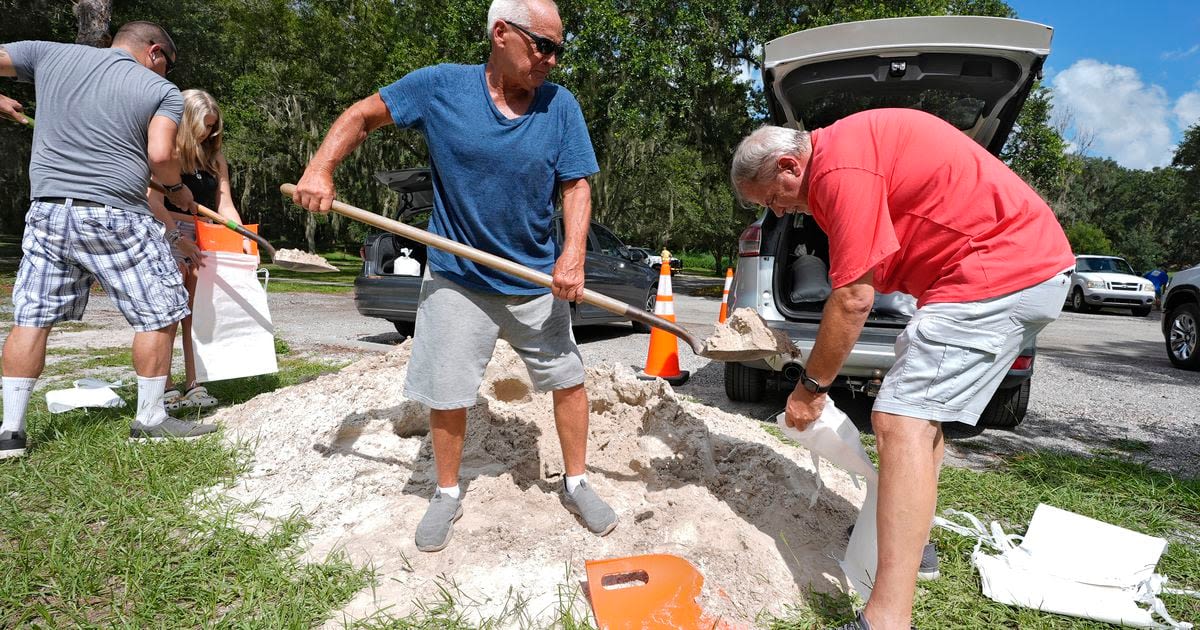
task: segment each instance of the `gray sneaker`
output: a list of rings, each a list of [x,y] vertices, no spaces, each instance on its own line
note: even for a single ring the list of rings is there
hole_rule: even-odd
[[[614,511],[599,497],[585,480],[581,482],[574,492],[567,493],[564,479],[564,484],[560,498],[561,502],[567,510],[580,517],[590,531],[600,536],[604,536],[611,532],[617,526],[618,520]]]
[[[866,620],[863,612],[859,611],[856,616],[856,619],[852,622],[840,626],[835,630],[871,630],[871,626]]]
[[[0,459],[23,457],[26,453],[26,448],[27,440],[24,432],[14,431],[0,432]]]
[[[191,440],[216,431],[218,426],[211,424],[203,424],[181,420],[169,416],[157,425],[148,427],[135,420],[130,426],[130,441],[140,442],[157,441],[175,439]]]
[[[940,570],[937,549],[933,542],[928,542],[923,549],[922,556],[917,576],[919,580],[934,580],[940,578]]]
[[[431,500],[427,510],[417,527],[415,535],[416,547],[423,552],[434,552],[442,550],[448,545],[452,535],[454,523],[463,516],[463,510],[460,498],[454,498],[444,494],[438,489]]]

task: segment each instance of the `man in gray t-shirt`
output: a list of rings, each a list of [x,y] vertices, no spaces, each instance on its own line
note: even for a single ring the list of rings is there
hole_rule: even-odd
[[[54,323],[82,318],[92,283],[98,281],[134,329],[133,362],[138,378],[138,405],[130,439],[189,438],[215,430],[214,426],[184,422],[168,417],[162,403],[176,325],[188,314],[187,295],[168,243],[180,237],[169,215],[156,220],[147,204],[146,190],[150,173],[169,190],[168,198],[179,208],[193,208],[190,190],[182,184],[175,149],[176,131],[184,109],[180,91],[164,77],[176,62],[176,45],[162,28],[149,22],[132,22],[119,29],[108,49],[30,40],[0,45],[0,75],[34,83],[38,107],[30,166],[31,202],[22,243],[23,254],[13,290],[14,325],[3,348],[3,419],[0,423],[0,459],[24,455],[26,444],[24,416],[31,389],[43,370],[47,338]],[[21,104],[0,94],[0,117],[26,123]]]

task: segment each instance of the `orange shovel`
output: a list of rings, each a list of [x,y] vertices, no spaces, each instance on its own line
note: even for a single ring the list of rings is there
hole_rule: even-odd
[[[703,576],[687,559],[667,554],[654,554],[585,562],[589,595],[599,630],[669,630],[724,629],[728,624],[704,614],[696,600],[700,593],[704,580]]]

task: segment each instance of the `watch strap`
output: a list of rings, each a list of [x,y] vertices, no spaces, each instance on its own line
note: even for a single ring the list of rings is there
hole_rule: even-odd
[[[815,379],[809,376],[806,369],[802,369],[799,380],[803,387],[810,392],[816,394],[823,394],[829,392],[832,386],[832,383],[828,385],[822,385]]]

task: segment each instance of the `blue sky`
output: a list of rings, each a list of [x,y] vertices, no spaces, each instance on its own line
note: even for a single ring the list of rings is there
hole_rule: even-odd
[[[1147,1],[1143,2],[1108,0],[1007,0],[1021,18],[1053,26],[1055,30],[1050,54],[1045,71],[1045,83],[1054,90],[1055,114],[1069,119],[1068,139],[1091,156],[1109,157],[1129,168],[1149,168],[1168,164],[1185,128],[1200,121],[1200,0]]]

